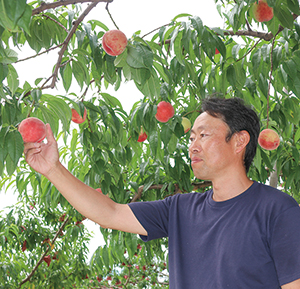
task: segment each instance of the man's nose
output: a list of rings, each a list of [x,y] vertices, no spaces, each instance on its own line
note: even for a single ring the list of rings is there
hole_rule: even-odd
[[[195,143],[196,142],[194,142],[190,144],[189,149],[190,155],[192,153],[196,153],[200,151],[199,145],[198,147]]]

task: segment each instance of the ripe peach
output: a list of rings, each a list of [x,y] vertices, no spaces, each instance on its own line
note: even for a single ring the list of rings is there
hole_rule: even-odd
[[[71,120],[75,123],[79,124],[83,123],[86,119],[87,113],[86,109],[84,109],[84,113],[83,117],[80,115],[79,114],[74,108],[71,109],[72,113],[72,117]]]
[[[259,0],[258,3],[256,1],[253,5],[253,9],[254,19],[259,22],[266,22],[272,19],[274,15],[273,12],[273,8],[269,7],[266,0]]]
[[[164,123],[166,122],[174,116],[174,109],[170,102],[162,101],[158,103],[157,108],[157,114],[156,112],[155,118],[159,121]]]
[[[215,54],[219,54],[220,53],[218,49],[216,47],[215,52]]]
[[[18,131],[19,131],[25,143],[32,142],[41,142],[46,136],[46,126],[43,121],[35,117],[29,117],[23,120],[22,120],[18,127]]]
[[[186,133],[190,130],[191,126],[191,123],[189,119],[185,117],[182,117],[182,125],[184,129],[184,133]]]
[[[258,140],[259,145],[264,149],[268,150],[272,150],[276,149],[279,145],[280,143],[280,139],[278,134],[276,131],[267,128],[267,129],[262,130],[259,135]]]
[[[102,41],[102,45],[105,52],[110,55],[112,56],[116,56],[121,54],[125,49],[127,45],[127,39],[125,34],[119,30],[110,30],[104,34]]]
[[[147,135],[144,131],[143,128],[141,128],[139,136],[137,141],[139,142],[143,142],[147,139]]]

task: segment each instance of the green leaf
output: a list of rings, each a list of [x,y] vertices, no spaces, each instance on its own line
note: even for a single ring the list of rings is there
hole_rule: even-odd
[[[293,79],[297,77],[297,67],[294,61],[290,59],[291,60],[288,60],[284,62],[283,63],[283,68],[288,75]]]
[[[125,51],[116,57],[114,61],[114,65],[117,67],[123,67],[127,64],[126,59],[127,61],[127,48]]]
[[[17,31],[16,25],[17,27],[17,23],[22,16],[25,11],[26,7],[26,0],[10,1],[12,0],[1,0],[0,3],[0,25],[13,32]]]
[[[18,54],[13,50],[8,48],[3,51],[3,56],[5,57],[0,57],[0,62],[2,62],[4,64],[10,64],[16,62],[18,59]]]
[[[204,28],[202,20],[199,18],[201,17],[195,16],[191,18],[191,22],[193,26],[196,30],[198,32],[198,36],[200,37],[202,36],[203,28]]]
[[[63,85],[64,87],[67,92],[68,92],[72,82],[72,69],[70,63],[67,63],[64,67],[60,69],[61,77],[62,75]]]
[[[42,95],[42,93],[40,89],[34,89],[31,91],[31,95],[33,99],[36,103],[38,103]]]
[[[6,64],[0,63],[0,83],[2,83],[2,82],[7,76],[9,71],[8,69],[8,65]]]
[[[296,132],[294,138],[294,142],[297,143],[299,141],[300,137],[300,127],[299,127]]]
[[[8,153],[11,158],[11,159],[15,166],[16,166],[19,160],[22,155],[24,147],[23,144],[23,140],[21,135],[18,131],[14,130],[16,131],[12,131],[7,134],[5,140],[5,144],[3,145],[7,146],[8,150]]]
[[[12,94],[13,95],[14,95],[19,85],[18,75],[16,70],[15,69],[12,65],[8,65],[8,72],[7,81]]]
[[[83,88],[83,84],[85,83],[88,84],[88,74],[86,66],[81,62],[79,61],[73,61],[72,64],[72,71],[75,78],[81,89]]]
[[[229,83],[234,87],[236,86],[236,72],[234,67],[232,63],[231,65],[229,65],[226,71],[226,76]]]
[[[107,93],[100,93],[100,94],[108,105],[112,107],[118,107],[122,109],[122,106],[119,100],[113,96]]]
[[[7,155],[6,160],[6,170],[8,175],[11,176],[12,176],[15,170],[17,165],[12,161],[10,155]]]
[[[185,64],[183,52],[182,39],[183,34],[182,33],[178,33],[174,41],[174,52],[179,63],[183,65],[184,66]]]
[[[137,43],[136,47],[128,46],[127,53],[127,61],[128,65],[134,68],[150,68],[152,67],[153,59],[153,54],[151,50],[147,47],[141,44]]]
[[[287,0],[287,5],[291,12],[295,13],[295,14],[299,15],[299,4],[298,0]]]
[[[189,17],[193,15],[186,13],[182,13],[180,14],[179,14],[172,19],[173,22],[174,20],[174,22],[179,18],[185,17]]]
[[[277,1],[278,4],[276,6],[274,10],[274,14],[278,19],[280,23],[283,27],[287,27],[289,29],[293,29],[293,23],[294,21],[292,13],[289,11],[285,5],[281,5],[281,1]]]
[[[18,19],[17,25],[23,29],[26,33],[30,34],[30,32],[29,27],[32,14],[32,10],[31,6],[27,4],[25,8],[25,10],[21,18]]]

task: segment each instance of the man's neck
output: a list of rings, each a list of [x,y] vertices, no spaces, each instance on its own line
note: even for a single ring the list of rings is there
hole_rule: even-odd
[[[225,180],[212,181],[213,185],[213,200],[217,202],[224,201],[228,200],[235,197],[239,195],[248,189],[253,183],[253,181],[249,179],[246,175],[243,176],[235,179]]]

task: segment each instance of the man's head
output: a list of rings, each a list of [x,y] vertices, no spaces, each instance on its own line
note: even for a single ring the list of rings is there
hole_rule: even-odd
[[[254,110],[244,104],[243,100],[236,98],[225,99],[221,98],[211,98],[203,101],[202,106],[202,111],[207,113],[212,116],[218,118],[222,120],[226,123],[229,128],[229,131],[226,140],[228,142],[234,134],[243,131],[247,131],[250,136],[250,140],[246,147],[244,159],[244,165],[247,173],[248,172],[251,164],[256,152],[259,133],[260,131],[260,126],[259,119],[257,115]]]

